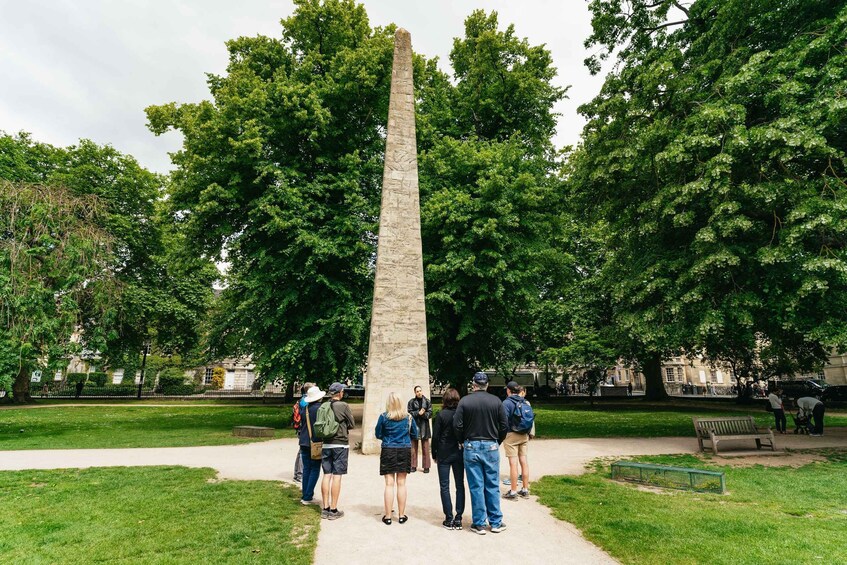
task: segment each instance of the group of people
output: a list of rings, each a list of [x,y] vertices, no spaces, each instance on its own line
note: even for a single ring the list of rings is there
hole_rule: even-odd
[[[817,398],[809,396],[801,397],[796,400],[797,410],[796,420],[811,423],[810,436],[823,436],[825,406],[823,402]],[[783,434],[787,433],[786,426],[785,406],[782,397],[783,390],[777,387],[768,394],[768,401],[775,418],[775,425],[777,432]]]
[[[481,535],[501,532],[506,529],[500,504],[500,499],[515,500],[529,496],[530,476],[527,455],[528,442],[534,435],[534,414],[522,387],[513,381],[507,384],[507,398],[503,401],[487,391],[489,380],[487,373],[479,372],[472,377],[472,392],[461,399],[456,389],[445,390],[442,407],[430,428],[432,404],[423,394],[421,387],[415,387],[414,396],[404,405],[399,395],[392,391],[388,396],[384,412],[379,416],[374,432],[381,443],[379,471],[384,480],[383,524],[392,525],[395,501],[397,506],[397,521],[402,524],[408,521],[406,476],[419,470],[429,474],[433,460],[437,464],[444,529],[461,530],[465,505],[465,477],[470,493],[472,515],[470,531]],[[295,479],[302,482],[302,504],[312,504],[321,468],[324,473],[321,489],[322,518],[333,520],[345,515],[338,507],[342,478],[347,472],[349,445],[348,432],[355,427],[349,406],[343,400],[344,384],[334,382],[328,389],[330,408],[322,408],[321,402],[326,394],[311,382],[302,387],[302,398],[295,407],[294,423],[299,432],[300,449],[295,466]],[[509,490],[500,495],[500,444],[504,445],[510,468]],[[334,418],[334,434],[329,438],[322,435],[327,418]],[[451,496],[450,480],[452,474],[456,503]],[[517,491],[519,467],[522,487]]]

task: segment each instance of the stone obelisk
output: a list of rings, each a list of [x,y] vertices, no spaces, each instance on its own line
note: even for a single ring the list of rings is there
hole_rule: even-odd
[[[429,379],[420,217],[411,39],[408,31],[398,28],[395,37],[377,255],[370,337],[365,383],[366,388],[361,451],[366,454],[380,453],[380,441],[374,437],[374,429],[379,415],[384,411],[389,392],[397,392],[404,404],[414,396],[413,390],[416,385],[422,386],[425,396],[429,397]]]

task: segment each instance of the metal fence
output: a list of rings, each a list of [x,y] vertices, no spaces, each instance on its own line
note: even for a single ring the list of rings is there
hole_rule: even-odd
[[[130,385],[85,386],[78,392],[75,385],[60,384],[43,388],[32,388],[30,393],[34,398],[61,399],[85,398],[90,399],[126,398],[138,398],[138,385]],[[198,388],[195,392],[188,394],[169,394],[165,392],[157,392],[153,389],[144,387],[141,392],[141,398],[156,398],[160,399],[179,398],[207,398],[211,399],[226,398],[260,398],[265,399],[284,398],[284,393],[267,392],[263,390],[243,389],[217,390]]]

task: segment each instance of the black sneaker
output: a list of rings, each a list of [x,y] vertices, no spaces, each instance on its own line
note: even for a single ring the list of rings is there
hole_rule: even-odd
[[[527,498],[529,497],[529,493],[528,489],[524,488],[518,491],[518,495],[523,498]]]
[[[505,530],[507,527],[505,523],[502,523],[497,526],[492,526],[491,528],[491,532],[494,533],[499,533]]]
[[[471,525],[470,530],[473,533],[480,535],[486,535],[487,532],[484,526],[481,526]]]
[[[462,523],[462,519],[460,518],[455,518],[452,523],[452,529],[457,530],[462,530],[463,528]]]
[[[442,526],[446,529],[449,530],[453,530],[454,528],[454,523],[452,519],[446,519],[442,522]]]
[[[510,491],[507,492],[503,494],[503,498],[509,500],[517,500],[518,498],[518,493],[514,492],[510,490]]]

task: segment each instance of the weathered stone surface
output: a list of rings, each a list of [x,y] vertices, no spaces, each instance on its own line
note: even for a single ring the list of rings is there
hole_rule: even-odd
[[[233,436],[242,437],[274,437],[274,428],[257,426],[235,426],[233,429]]]
[[[376,270],[367,370],[365,380],[366,389],[363,422],[362,452],[368,454],[379,453],[380,443],[374,436],[374,426],[390,392],[397,392],[404,402],[413,396],[413,386],[420,385],[429,397],[429,379],[421,238],[411,41],[409,32],[401,28],[396,32],[391,88]]]

